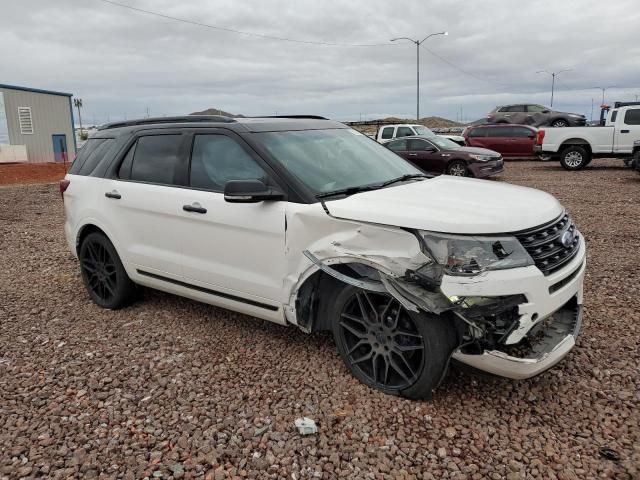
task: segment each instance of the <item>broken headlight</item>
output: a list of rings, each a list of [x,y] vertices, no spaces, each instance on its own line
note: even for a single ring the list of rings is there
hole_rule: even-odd
[[[497,270],[529,266],[534,264],[533,260],[517,239],[512,236],[493,236],[453,235],[422,231],[421,235],[428,254],[439,264],[443,266],[446,273],[450,275],[474,275],[486,270]]]

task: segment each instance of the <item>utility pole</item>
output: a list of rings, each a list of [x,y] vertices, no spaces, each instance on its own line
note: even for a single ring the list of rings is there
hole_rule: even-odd
[[[402,37],[391,39],[391,42],[402,40],[406,40],[416,44],[416,110],[416,119],[419,120],[420,118],[420,83],[419,64],[420,50],[419,52],[420,45],[426,41],[429,37],[440,35],[448,35],[447,31],[430,34],[420,41],[416,40],[406,37]]]
[[[591,115],[590,120],[592,123],[593,119],[594,104],[594,100],[592,97],[591,102]]]
[[[571,71],[573,70],[571,69],[565,69],[555,72],[550,72],[546,70],[537,71],[536,73],[544,73],[548,74],[552,76],[552,81],[551,94],[550,107],[553,107],[555,80],[556,76],[559,75],[564,72]]]

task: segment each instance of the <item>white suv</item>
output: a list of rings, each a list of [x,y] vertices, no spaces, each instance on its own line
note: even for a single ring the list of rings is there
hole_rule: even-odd
[[[580,327],[586,243],[559,202],[545,192],[507,184],[445,176],[430,178],[383,146],[344,125],[318,117],[232,119],[199,116],[140,120],[105,126],[87,141],[61,185],[66,216],[65,230],[70,249],[78,257],[85,286],[96,305],[119,309],[134,299],[140,286],[155,288],[286,325],[294,325],[307,332],[331,329],[340,353],[350,371],[364,383],[385,392],[415,398],[429,397],[443,378],[451,359],[503,376],[526,379],[558,363],[573,346]]]

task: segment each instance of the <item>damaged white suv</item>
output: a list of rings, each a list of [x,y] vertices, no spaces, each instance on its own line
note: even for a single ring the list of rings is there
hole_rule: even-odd
[[[540,191],[497,182],[445,176],[430,178],[386,148],[342,124],[317,117],[231,119],[194,116],[142,120],[106,125],[88,140],[61,184],[66,216],[65,231],[70,248],[79,259],[83,281],[93,301],[104,308],[120,308],[135,298],[139,285],[159,289],[283,324],[295,325],[305,331],[332,330],[339,351],[349,370],[361,381],[385,392],[415,398],[428,397],[444,377],[451,358],[490,373],[517,379],[531,377],[553,366],[573,348],[580,326],[585,266],[585,243],[566,211],[553,196]]]

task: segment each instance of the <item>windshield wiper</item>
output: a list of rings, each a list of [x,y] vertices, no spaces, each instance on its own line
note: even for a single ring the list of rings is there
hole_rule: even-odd
[[[376,190],[387,186],[396,183],[416,178],[432,178],[425,174],[417,173],[415,174],[407,174],[381,183],[361,186],[354,186],[322,193],[316,195],[317,199],[325,198],[333,196],[344,195],[346,196],[367,191]]]

